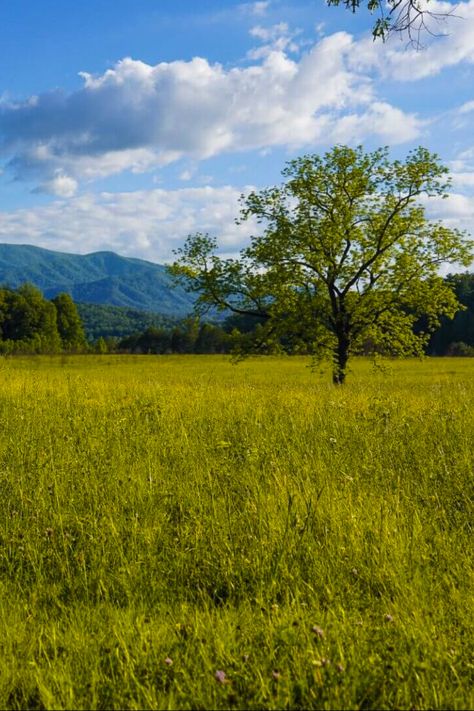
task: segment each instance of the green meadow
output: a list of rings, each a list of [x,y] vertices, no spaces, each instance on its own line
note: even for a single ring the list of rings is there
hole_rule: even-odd
[[[366,360],[355,360],[345,387],[334,388],[328,371],[311,370],[304,358],[254,358],[237,365],[220,356],[62,356],[0,359],[0,708],[11,709],[338,709],[470,709],[473,705],[473,543],[474,359],[390,360],[377,370]]]

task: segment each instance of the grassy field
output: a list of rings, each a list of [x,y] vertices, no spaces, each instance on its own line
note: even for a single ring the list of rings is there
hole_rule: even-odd
[[[472,566],[474,405],[474,361],[469,359],[392,362],[383,373],[364,361],[356,362],[345,388],[333,388],[328,373],[311,372],[304,359],[253,359],[236,366],[223,357],[85,357],[1,359],[0,364],[0,650],[0,707],[16,709],[220,708],[467,709],[473,707],[473,570]]]

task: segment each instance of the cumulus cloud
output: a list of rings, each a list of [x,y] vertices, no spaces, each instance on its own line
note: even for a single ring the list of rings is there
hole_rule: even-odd
[[[133,256],[161,263],[172,260],[172,250],[182,244],[186,235],[198,231],[208,232],[218,237],[224,254],[235,254],[258,227],[253,221],[237,226],[234,221],[239,211],[239,197],[242,191],[232,187],[204,187],[173,190],[156,189],[126,193],[116,193],[86,194],[30,209],[20,209],[8,212],[0,212],[0,242],[21,244],[28,243],[59,251],[86,253],[99,250],[111,250],[126,256]]]
[[[76,193],[78,185],[77,181],[70,177],[64,174],[58,173],[51,179],[39,185],[35,192],[44,192],[58,197],[62,197],[66,198],[71,197]]]
[[[359,141],[369,134],[395,144],[416,136],[422,126],[418,118],[378,100],[370,77],[350,65],[350,58],[357,48],[349,34],[340,32],[321,39],[296,62],[281,48],[272,48],[250,66],[227,68],[198,57],[188,61],[163,62],[153,66],[127,57],[101,75],[82,74],[83,86],[75,92],[51,91],[20,102],[0,101],[0,153],[4,156],[7,169],[18,179],[32,180],[56,194],[72,193],[73,181],[88,180],[128,170],[140,172],[168,164],[183,157],[195,161],[231,151],[260,150],[275,146],[297,149],[350,140],[356,134]],[[277,42],[279,31],[290,41],[286,27],[253,29],[255,34]],[[382,113],[388,121],[376,120]]]
[[[344,143],[348,141],[352,143],[361,142],[369,130],[380,137],[383,142],[390,143],[395,132],[398,136],[400,141],[410,141],[419,135],[421,123],[416,117],[405,114],[400,110],[385,102],[374,102],[364,114],[349,114],[340,119],[334,134],[335,142]]]

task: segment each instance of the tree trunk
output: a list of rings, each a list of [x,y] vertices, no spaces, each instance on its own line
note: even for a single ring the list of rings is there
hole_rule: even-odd
[[[337,334],[337,345],[334,352],[333,375],[333,383],[336,385],[340,385],[344,384],[346,373],[346,368],[349,355],[349,351],[350,341],[349,337],[346,333],[342,332]]]

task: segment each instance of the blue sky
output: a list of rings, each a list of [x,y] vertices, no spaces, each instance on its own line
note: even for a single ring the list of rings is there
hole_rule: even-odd
[[[386,44],[371,41],[371,18],[362,10],[354,16],[341,8],[327,8],[322,0],[240,2],[165,0],[97,0],[79,3],[66,0],[0,0],[0,241],[82,253],[106,249],[154,261],[167,261],[189,232],[208,231],[220,237],[224,253],[233,253],[244,244],[252,225],[235,226],[239,196],[245,189],[278,183],[284,161],[303,153],[324,151],[337,143],[362,144],[369,149],[388,144],[394,156],[402,157],[419,144],[437,152],[454,174],[450,199],[430,201],[430,215],[474,234],[474,0],[458,3],[457,12],[463,19],[452,19],[439,29],[447,35],[433,40],[426,36],[426,48],[417,52],[395,37]],[[450,4],[431,0],[431,8],[451,8]]]

